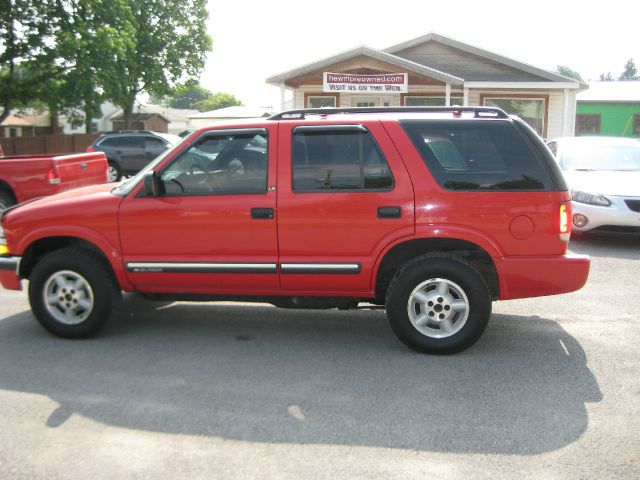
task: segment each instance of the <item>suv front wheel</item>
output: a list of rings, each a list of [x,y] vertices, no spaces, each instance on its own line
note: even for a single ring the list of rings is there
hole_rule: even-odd
[[[400,340],[413,349],[420,352],[446,354],[458,352],[470,346],[480,337],[486,326],[491,313],[491,297],[485,281],[481,274],[469,264],[459,258],[442,254],[433,254],[419,257],[411,261],[399,270],[389,288],[386,305],[387,314],[391,327]]]
[[[83,338],[92,336],[103,327],[120,301],[121,293],[111,272],[92,254],[84,250],[76,248],[65,248],[45,255],[35,266],[29,280],[29,298],[32,309],[38,321],[49,331],[59,336],[69,338]]]

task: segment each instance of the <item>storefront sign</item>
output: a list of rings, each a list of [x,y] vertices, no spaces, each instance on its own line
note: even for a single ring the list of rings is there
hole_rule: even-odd
[[[323,92],[341,92],[353,94],[381,94],[408,93],[408,73],[403,73],[372,75],[363,75],[323,72]]]

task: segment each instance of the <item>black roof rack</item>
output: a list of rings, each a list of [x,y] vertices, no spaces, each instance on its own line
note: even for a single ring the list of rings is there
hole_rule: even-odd
[[[133,133],[139,134],[144,133],[157,133],[150,130],[111,130],[113,131],[102,132],[100,133],[107,134],[114,134]]]
[[[443,113],[449,112],[456,113],[470,112],[474,114],[474,118],[500,118],[505,119],[510,117],[501,109],[494,107],[444,107],[436,106],[434,107],[363,107],[341,108],[314,108],[290,110],[279,113],[268,117],[268,120],[299,119],[305,119],[307,115],[353,114],[360,113]]]

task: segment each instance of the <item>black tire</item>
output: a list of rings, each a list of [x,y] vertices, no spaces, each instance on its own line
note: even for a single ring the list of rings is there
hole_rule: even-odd
[[[12,193],[5,190],[0,190],[0,212],[1,212],[17,203]]]
[[[117,162],[110,160],[108,162],[108,183],[120,181],[122,177],[122,171],[120,167]]]
[[[48,254],[35,265],[29,280],[29,299],[33,313],[41,325],[53,334],[66,338],[85,338],[93,336],[102,328],[119,305],[121,298],[121,292],[112,273],[97,256],[85,250],[77,248],[65,248]],[[77,309],[69,319],[60,320],[66,311],[73,310],[70,306]],[[55,300],[55,304],[45,300],[48,294],[61,301]],[[90,308],[82,308],[83,301],[92,304]],[[56,280],[67,283],[65,288],[59,285]],[[75,286],[74,281],[80,281],[80,287]]]
[[[387,317],[394,332],[401,341],[411,348],[422,353],[449,354],[464,350],[476,342],[485,329],[491,314],[491,296],[485,280],[479,272],[460,258],[444,254],[430,254],[415,258],[400,269],[389,286],[386,305]],[[436,292],[440,286],[445,293],[441,295]],[[424,297],[424,303],[418,301]]]

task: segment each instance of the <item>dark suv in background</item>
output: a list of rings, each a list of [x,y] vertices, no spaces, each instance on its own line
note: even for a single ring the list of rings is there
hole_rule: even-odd
[[[105,153],[109,164],[108,177],[109,182],[119,181],[123,176],[137,173],[156,157],[182,140],[179,136],[149,131],[116,131],[100,135],[87,150],[88,152],[101,151]]]

